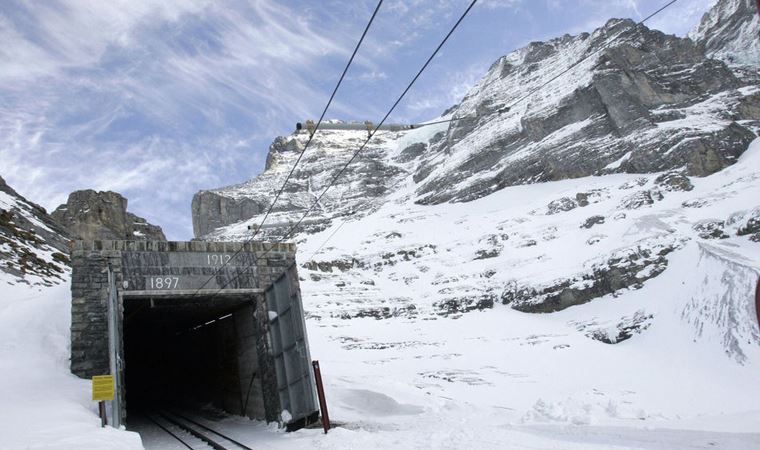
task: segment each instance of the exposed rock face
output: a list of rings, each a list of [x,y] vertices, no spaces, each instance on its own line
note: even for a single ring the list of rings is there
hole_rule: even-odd
[[[68,237],[66,231],[53,220],[42,207],[27,200],[14,190],[0,177],[0,271],[9,274],[21,282],[46,285],[58,283],[63,280],[62,276],[69,262],[68,251]]]
[[[754,138],[760,123],[760,117],[755,110],[760,81],[757,75],[737,74],[723,62],[707,57],[704,48],[689,39],[666,35],[628,20],[612,20],[593,33],[562,37],[548,42],[535,43],[501,58],[453,111],[454,121],[442,141],[428,149],[418,166],[420,184],[417,191],[421,204],[434,204],[450,201],[470,201],[511,185],[557,180],[613,172],[648,173],[685,168],[688,176],[706,176],[733,164]],[[543,87],[546,82],[586,55],[594,55],[562,77]],[[523,100],[519,100],[533,89],[540,90]]]
[[[677,172],[669,172],[659,176],[655,180],[655,184],[666,191],[692,191],[693,186],[689,178],[684,175]]]
[[[634,210],[649,206],[662,199],[662,195],[660,191],[655,189],[648,190],[644,190],[636,192],[624,198],[621,204],[622,208]]]
[[[608,344],[616,344],[629,339],[637,334],[641,334],[649,328],[654,318],[653,314],[646,314],[646,311],[641,310],[636,312],[631,316],[622,317],[617,324],[610,326],[605,326],[594,321],[583,323],[573,323],[576,327],[578,331],[584,332],[587,337]]]
[[[511,305],[514,309],[525,312],[552,312],[585,303],[595,298],[610,294],[614,294],[623,289],[637,289],[643,287],[643,282],[656,276],[663,272],[667,266],[666,255],[674,250],[676,244],[665,244],[657,242],[643,244],[636,247],[617,251],[607,260],[596,263],[590,267],[589,273],[568,280],[558,280],[553,284],[542,289],[513,287],[502,294],[502,302]]]
[[[581,226],[581,228],[584,228],[589,229],[595,225],[603,224],[605,221],[605,217],[600,215],[594,215],[596,216],[592,216],[585,220],[585,221]]]
[[[102,192],[97,192],[93,190],[80,190],[70,194],[66,204],[60,205],[50,216],[67,230],[69,234],[77,239],[88,240],[144,240],[165,241],[166,239],[160,227],[155,225],[149,224],[146,220],[127,211],[127,199],[115,192],[108,191]]]
[[[216,229],[265,212],[266,204],[257,200],[244,197],[240,198],[230,197],[214,191],[201,191],[193,196],[191,207],[192,212],[194,236],[202,236]]]
[[[222,227],[252,218],[257,218],[239,229],[241,238],[249,233],[247,226],[257,227],[260,216],[265,213],[295,161],[303,150],[308,137],[306,131],[286,137],[278,137],[269,148],[265,172],[248,182],[219,189],[197,192],[192,201],[193,226],[195,236],[213,238],[209,233]],[[262,230],[262,237],[280,231],[300,216],[332,180],[335,174],[366,139],[366,131],[318,131]],[[384,132],[379,134],[354,162],[351,169],[342,175],[303,225],[310,231],[318,231],[328,226],[332,217],[355,213],[361,209],[372,208],[366,202],[382,197],[389,192],[389,187],[407,172],[392,162],[386,143],[398,137],[398,133]],[[418,150],[411,150],[405,154],[415,154]]]
[[[743,225],[737,230],[736,234],[740,236],[750,235],[750,239],[755,242],[760,242],[760,208],[756,208],[750,213],[749,217]]]
[[[729,237],[724,231],[725,222],[721,220],[705,220],[694,225],[693,228],[698,234],[701,239],[725,239]]]

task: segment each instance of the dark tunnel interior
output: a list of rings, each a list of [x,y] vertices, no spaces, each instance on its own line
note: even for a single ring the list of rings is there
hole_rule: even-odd
[[[127,418],[155,409],[169,407],[194,408],[209,405],[237,414],[245,413],[251,396],[257,393],[251,389],[257,366],[250,330],[253,326],[253,299],[241,297],[193,298],[128,298],[124,299],[123,326],[124,375]]]

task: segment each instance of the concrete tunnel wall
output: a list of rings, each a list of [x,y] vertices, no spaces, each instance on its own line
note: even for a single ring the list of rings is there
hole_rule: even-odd
[[[269,323],[263,291],[295,262],[295,244],[233,243],[193,241],[188,242],[116,241],[76,241],[72,249],[71,372],[85,379],[95,375],[110,373],[108,343],[108,266],[113,272],[118,295],[118,327],[120,336],[124,336],[123,322],[124,302],[133,298],[184,298],[195,293],[201,280],[214,279],[205,289],[215,292],[237,274],[238,279],[218,295],[243,295],[251,300],[249,305],[235,311],[232,316],[237,334],[237,359],[239,388],[230,390],[223,402],[232,413],[240,414],[241,398],[245,407],[244,413],[250,417],[272,421],[278,420],[280,411],[275,372],[268,341]],[[255,270],[240,274],[240,269],[231,268],[213,277],[216,267],[185,267],[181,271],[175,267],[158,267],[157,261],[192,261],[205,254],[230,255],[239,251],[239,255],[255,258]],[[154,274],[180,277],[193,285],[169,291],[150,290],[144,279]],[[251,386],[251,375],[255,370],[260,378]],[[244,397],[250,389],[251,393],[246,406]],[[123,338],[118,350],[124,355]],[[122,384],[121,399],[127,398]],[[124,369],[128,370],[129,361],[125,361]]]

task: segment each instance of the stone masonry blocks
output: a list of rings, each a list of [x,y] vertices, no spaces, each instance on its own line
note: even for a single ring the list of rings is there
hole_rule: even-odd
[[[116,289],[122,289],[122,252],[206,252],[213,253],[256,252],[257,280],[256,285],[263,290],[268,286],[295,261],[295,244],[271,244],[259,242],[243,243],[234,242],[178,241],[116,241],[75,241],[71,249],[72,272],[71,372],[78,376],[88,378],[94,375],[109,373],[107,300],[108,296],[108,282],[107,267],[110,265],[115,277]],[[260,333],[264,332],[265,325],[261,323]],[[118,295],[120,308],[123,295]]]

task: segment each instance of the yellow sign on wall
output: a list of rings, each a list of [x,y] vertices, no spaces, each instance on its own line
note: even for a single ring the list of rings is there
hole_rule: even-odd
[[[114,400],[115,386],[113,375],[101,375],[92,377],[92,397],[93,401]]]

